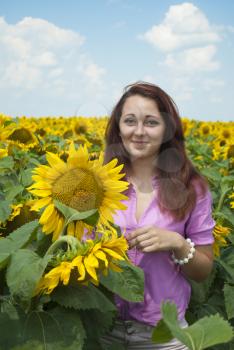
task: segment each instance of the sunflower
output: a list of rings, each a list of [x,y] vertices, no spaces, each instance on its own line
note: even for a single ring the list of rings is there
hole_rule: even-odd
[[[8,234],[25,224],[33,220],[38,218],[38,214],[34,211],[31,211],[30,201],[24,201],[26,202],[15,204],[11,204],[11,213],[9,217],[5,223],[3,225],[5,228],[5,234]]]
[[[90,121],[86,118],[76,118],[73,125],[74,132],[76,135],[85,134],[87,133],[91,126],[91,125]]]
[[[230,229],[230,228],[222,226],[218,224],[214,227],[213,233],[215,240],[215,241],[213,245],[213,249],[215,256],[220,256],[220,248],[228,245],[227,244],[226,238],[229,234],[231,230]]]
[[[8,150],[3,148],[0,148],[0,159],[4,157],[8,156]]]
[[[128,182],[119,180],[125,175],[119,173],[124,165],[115,166],[119,160],[115,159],[103,166],[103,153],[101,152],[99,158],[93,161],[89,160],[89,154],[86,146],[80,146],[76,151],[73,143],[71,143],[69,148],[67,162],[62,161],[56,154],[48,152],[46,157],[49,165],[41,165],[34,170],[32,178],[35,182],[27,189],[33,194],[41,198],[34,201],[31,210],[37,211],[45,207],[39,221],[43,227],[42,230],[45,234],[53,234],[53,241],[58,238],[63,228],[65,219],[62,213],[55,207],[55,199],[64,204],[81,212],[93,209],[97,209],[99,214],[99,222],[109,227],[111,222],[113,222],[113,215],[117,209],[126,209],[126,206],[120,201],[128,198],[120,192],[124,192],[128,187]],[[67,231],[68,234],[73,234],[80,237],[83,232],[79,233],[82,228],[82,222],[74,222],[68,224]],[[74,232],[74,225],[76,228]]]
[[[43,276],[36,287],[35,294],[44,293],[49,294],[61,283],[66,286],[70,281],[72,270],[75,274],[77,282],[86,285],[90,282],[98,286],[100,272],[106,275],[109,269],[111,269],[117,272],[121,272],[123,270],[115,263],[118,261],[128,260],[126,253],[128,246],[127,242],[123,235],[119,237],[114,233],[110,231],[110,229],[106,228],[105,233],[98,241],[88,240],[82,243],[85,248],[84,250],[85,254],[75,256],[69,261],[62,261]]]
[[[231,200],[230,205],[231,208],[234,209],[234,200]],[[229,198],[234,199],[234,192],[228,196]]]
[[[3,131],[2,136],[2,138],[6,141],[11,145],[14,145],[19,148],[28,150],[28,149],[32,148],[38,144],[38,140],[34,133],[36,129],[36,124],[34,123],[30,123],[26,121],[22,120],[23,121],[19,120],[21,121],[17,123],[13,122],[6,126]]]

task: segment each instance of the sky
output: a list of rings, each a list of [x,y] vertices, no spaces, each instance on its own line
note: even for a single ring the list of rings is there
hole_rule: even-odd
[[[122,95],[124,87],[137,81],[146,81],[158,85],[172,97],[178,107],[181,117],[209,121],[234,121],[234,0],[201,0],[189,2],[162,0],[44,0],[37,1],[25,0],[0,0],[0,112],[14,117],[24,115],[29,117],[52,116],[102,116],[110,114],[115,104]]]

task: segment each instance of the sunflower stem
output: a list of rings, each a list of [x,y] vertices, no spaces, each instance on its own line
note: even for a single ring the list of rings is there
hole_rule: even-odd
[[[73,250],[76,249],[76,250],[81,247],[81,243],[75,237],[71,236],[62,236],[51,245],[48,249],[45,255],[45,256],[52,255],[57,248],[62,244],[65,242],[67,243],[68,247],[69,247]]]
[[[220,211],[222,207],[225,197],[228,191],[229,190],[225,191],[224,191],[221,196],[218,203],[217,208],[215,211],[215,213]]]

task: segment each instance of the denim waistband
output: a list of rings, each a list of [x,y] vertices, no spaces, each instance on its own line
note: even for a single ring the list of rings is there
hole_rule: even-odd
[[[124,326],[124,328],[128,329],[132,329],[133,328],[145,331],[149,331],[156,327],[145,323],[144,323],[134,320],[123,320],[119,318],[116,319],[116,324]],[[186,322],[185,318],[181,320],[178,320],[178,322],[181,328],[186,328],[188,325],[187,320]]]

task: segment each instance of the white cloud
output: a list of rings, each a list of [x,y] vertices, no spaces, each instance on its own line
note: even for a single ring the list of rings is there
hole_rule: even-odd
[[[220,63],[214,60],[214,56],[216,52],[216,47],[213,45],[208,45],[204,47],[191,48],[175,54],[169,54],[166,56],[165,63],[167,66],[178,71],[188,72],[192,74],[203,71],[211,71],[219,69]]]
[[[27,96],[28,92],[40,95],[57,97],[61,97],[65,99],[76,101],[76,99],[84,101],[95,90],[95,98],[101,96],[105,85],[103,80],[106,72],[104,68],[99,66],[88,54],[83,48],[85,37],[81,34],[68,29],[61,28],[43,19],[27,17],[15,24],[8,24],[2,16],[0,19],[0,89],[5,91],[9,90],[12,96],[16,95]]]
[[[141,35],[142,39],[148,42],[161,51],[164,55],[164,66],[171,68],[172,71],[177,71],[179,75],[183,72],[187,73],[190,72],[192,76],[195,73],[207,71],[214,71],[220,68],[220,63],[214,58],[217,50],[216,43],[221,40],[219,33],[218,27],[210,24],[204,13],[192,3],[185,2],[181,4],[170,6],[162,22],[149,29],[145,34]]]
[[[96,64],[92,63],[90,63],[84,70],[84,74],[90,79],[95,82],[99,81],[101,77],[105,74],[105,69],[102,68],[97,66]]]
[[[220,40],[220,38],[214,27],[210,25],[208,20],[201,10],[191,3],[182,3],[182,4],[170,6],[168,11],[166,14],[164,19],[161,24],[155,25],[142,35],[140,37],[148,42],[163,52],[170,52],[180,48],[198,46],[202,44],[214,43]]]
[[[170,6],[161,23],[157,23],[139,37],[161,52],[161,56],[157,61],[156,66],[158,70],[155,75],[160,74],[167,83],[173,96],[179,101],[188,101],[193,99],[196,93],[200,93],[201,90],[208,92],[208,89],[212,89],[212,80],[214,85],[219,80],[210,76],[220,69],[221,65],[216,56],[217,52],[217,45],[223,38],[223,34],[227,28],[222,28],[215,24],[213,25],[202,11],[192,3],[188,2]],[[206,74],[209,74],[210,82],[206,79]],[[222,85],[217,83],[216,88],[219,89]]]

